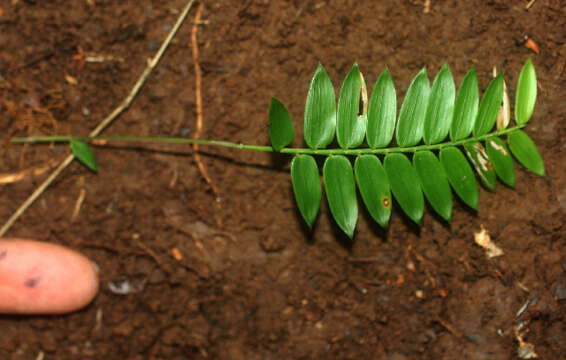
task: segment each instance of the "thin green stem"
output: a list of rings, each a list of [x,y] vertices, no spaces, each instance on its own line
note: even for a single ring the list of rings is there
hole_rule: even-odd
[[[11,142],[16,144],[27,143],[46,143],[80,141],[89,142],[96,140],[101,140],[115,142],[140,142],[194,144],[235,148],[245,150],[268,152],[274,152],[273,148],[269,146],[251,145],[231,142],[227,141],[194,139],[174,137],[147,137],[125,136],[101,136],[91,137],[69,136],[38,136],[34,137],[13,138]],[[291,148],[282,148],[279,153],[290,154],[333,155],[351,155],[374,154],[403,153],[411,153],[421,150],[438,150],[444,147],[451,146],[458,146],[472,142],[483,141],[491,137],[504,135],[522,128],[527,124],[523,124],[475,137],[471,137],[456,141],[452,141],[429,145],[424,144],[410,147],[399,147],[385,148],[329,149]]]

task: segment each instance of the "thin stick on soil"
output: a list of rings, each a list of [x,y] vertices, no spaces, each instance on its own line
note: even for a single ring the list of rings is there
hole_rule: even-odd
[[[173,27],[155,55],[148,63],[145,69],[133,87],[128,95],[115,110],[106,117],[88,136],[97,136],[108,126],[125,110],[129,107],[141,88],[145,83],[150,74],[158,64],[168,46],[186,18],[195,0],[189,0],[182,11]],[[4,235],[11,227],[14,223],[29,207],[46,189],[55,179],[73,160],[74,156],[70,154],[63,160],[57,168],[24,202],[12,215],[0,229],[0,237]]]
[[[194,139],[199,139],[202,131],[203,116],[201,91],[202,75],[200,65],[198,59],[198,50],[197,33],[201,15],[204,4],[202,2],[197,9],[191,35],[192,51],[194,63],[196,88],[195,86],[196,108],[196,130],[194,134]],[[216,199],[219,200],[219,192],[208,175],[206,169],[201,161],[197,143],[192,143],[193,153],[193,157],[202,177],[210,187]]]

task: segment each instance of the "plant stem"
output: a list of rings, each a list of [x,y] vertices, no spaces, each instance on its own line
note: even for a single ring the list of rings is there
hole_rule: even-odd
[[[165,143],[194,144],[235,148],[245,150],[268,152],[275,152],[271,146],[251,145],[225,141],[214,140],[194,139],[175,137],[147,137],[125,136],[101,136],[91,137],[69,136],[39,136],[35,137],[12,138],[11,142],[16,144],[27,143],[46,143],[80,141],[89,142],[96,140],[119,142],[142,142]],[[299,148],[282,148],[279,153],[288,154],[333,155],[351,155],[374,154],[403,153],[409,153],[421,150],[438,150],[444,147],[451,146],[458,146],[473,142],[483,141],[491,137],[505,135],[522,128],[527,124],[523,124],[479,136],[464,139],[456,141],[451,141],[429,145],[424,144],[410,147],[372,148],[340,149],[321,149]]]

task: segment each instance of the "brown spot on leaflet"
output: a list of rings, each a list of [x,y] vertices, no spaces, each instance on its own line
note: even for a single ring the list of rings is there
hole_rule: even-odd
[[[391,206],[391,202],[389,198],[388,197],[384,197],[383,196],[382,201],[383,206],[387,208]]]
[[[28,288],[33,288],[39,283],[40,279],[40,277],[33,277],[31,278],[30,278],[24,282],[24,286]]]

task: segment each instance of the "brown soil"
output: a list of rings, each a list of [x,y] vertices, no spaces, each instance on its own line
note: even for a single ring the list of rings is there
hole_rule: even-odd
[[[72,164],[8,232],[10,237],[27,237],[66,245],[88,254],[100,267],[101,293],[89,307],[72,315],[51,317],[0,317],[0,359],[35,359],[42,351],[47,359],[516,359],[519,346],[515,332],[519,325],[541,359],[560,359],[566,354],[566,231],[564,227],[566,200],[566,100],[566,9],[560,0],[538,0],[528,12],[522,0],[431,1],[428,14],[420,1],[273,1],[207,0],[199,30],[200,61],[203,71],[204,138],[267,145],[266,119],[270,95],[276,95],[289,107],[297,133],[293,146],[302,146],[302,113],[309,82],[318,62],[322,62],[337,88],[353,62],[357,61],[371,87],[383,68],[388,65],[401,96],[420,67],[427,66],[432,77],[447,60],[458,85],[469,68],[476,65],[482,89],[489,83],[493,65],[504,72],[512,90],[523,62],[531,55],[536,67],[540,90],[534,117],[526,130],[538,146],[548,173],[543,179],[517,166],[516,190],[499,184],[495,194],[482,189],[478,214],[457,203],[449,226],[427,211],[419,231],[396,210],[388,231],[382,231],[362,213],[353,244],[344,239],[330,218],[325,200],[314,233],[309,236],[295,208],[288,171],[288,158],[276,158],[268,154],[202,147],[202,160],[221,196],[218,203],[197,170],[189,147],[169,145],[134,146],[122,144],[94,148],[101,171],[95,175],[77,163]],[[4,140],[0,157],[0,173],[14,172],[65,158],[66,146],[9,146],[10,136],[34,134],[86,134],[123,99],[175,21],[184,1],[58,1],[0,0],[0,129]],[[190,43],[193,11],[131,108],[103,134],[108,135],[193,135],[195,127],[195,80]],[[48,173],[1,186],[0,220],[5,221]],[[491,260],[472,240],[483,224],[505,255]],[[138,292],[120,296],[111,292],[108,282],[127,279]],[[81,62],[80,53],[106,55],[102,62]],[[526,34],[540,46],[537,55],[523,45]],[[86,193],[78,216],[71,219],[80,192]],[[515,315],[528,300],[530,305],[520,316]],[[172,252],[176,247],[183,257],[177,261]]]

